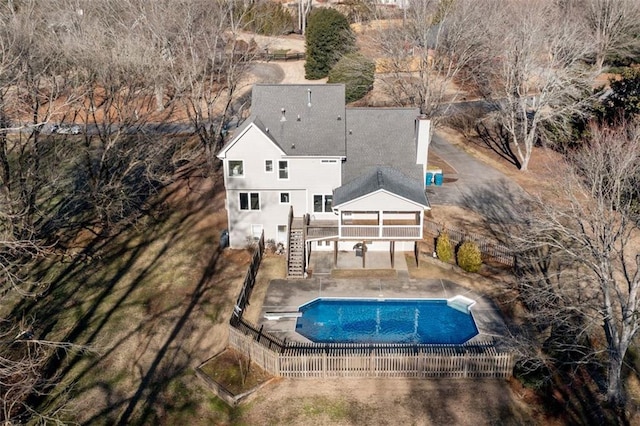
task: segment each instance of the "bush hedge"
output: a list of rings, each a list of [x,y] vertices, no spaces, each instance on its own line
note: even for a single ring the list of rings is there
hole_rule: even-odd
[[[360,99],[364,96],[373,88],[375,68],[375,63],[368,58],[358,53],[351,53],[342,57],[330,71],[328,77],[328,83],[345,83],[345,95],[347,103],[355,101]]]
[[[453,258],[454,250],[447,232],[443,231],[438,235],[436,242],[436,254],[439,259],[444,262],[449,262]]]
[[[459,248],[457,252],[457,264],[464,270],[468,272],[478,272],[482,265],[481,251],[476,243],[471,241],[465,241]]]

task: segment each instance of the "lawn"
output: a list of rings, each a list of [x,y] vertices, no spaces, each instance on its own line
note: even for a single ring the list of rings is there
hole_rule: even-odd
[[[61,351],[52,359],[49,369],[57,372],[55,380],[58,384],[52,395],[34,401],[43,409],[67,405],[61,415],[66,421],[90,424],[220,424],[228,423],[233,411],[202,390],[193,373],[195,367],[225,347],[228,321],[249,260],[248,251],[218,251],[219,232],[227,226],[221,181],[194,175],[172,186],[163,194],[162,209],[119,233],[100,239],[85,238],[81,248],[66,256],[55,256],[41,262],[34,273],[50,286],[39,300],[18,302],[13,308],[13,314],[34,319],[34,332],[41,339],[66,341],[89,348],[87,352]]]
[[[50,285],[48,291],[35,302],[20,302],[0,309],[13,309],[13,314],[35,319],[35,334],[45,339],[68,341],[88,347],[90,352],[59,352],[49,367],[58,372],[54,394],[37,401],[41,407],[57,407],[66,401],[66,409],[61,414],[66,421],[87,424],[180,424],[199,425],[222,424],[497,424],[561,424],[557,417],[551,416],[534,394],[515,381],[323,380],[280,380],[273,382],[251,397],[248,403],[236,408],[228,407],[202,386],[194,374],[194,368],[225,348],[228,332],[228,322],[250,258],[248,251],[217,250],[220,231],[227,227],[222,179],[200,177],[196,173],[188,175],[164,192],[160,210],[121,232],[98,240],[89,232],[78,237],[78,246],[66,256],[58,256],[42,261],[34,273]],[[426,262],[418,270],[410,254],[407,263],[411,277],[445,278],[493,296],[503,306],[509,306],[508,295],[498,293],[495,281],[486,277],[473,276]],[[270,279],[284,277],[284,256],[269,255],[264,258],[253,293],[256,303],[249,306],[245,314],[249,320],[255,321]],[[465,214],[458,211],[447,214],[440,210],[450,221]]]

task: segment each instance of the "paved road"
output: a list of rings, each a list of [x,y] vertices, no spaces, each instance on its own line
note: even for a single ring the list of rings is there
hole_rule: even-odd
[[[527,196],[520,186],[495,169],[476,159],[449,142],[439,134],[435,134],[430,145],[430,152],[436,155],[458,172],[450,176],[445,175],[445,183],[441,186],[430,185],[427,189],[427,196],[432,206],[443,205],[454,205],[475,211],[492,221],[501,222],[513,222],[517,216],[517,210]]]
[[[255,79],[257,83],[266,83],[273,84],[278,83],[283,81],[285,77],[285,74],[282,68],[276,63],[256,62],[251,64],[250,72]]]

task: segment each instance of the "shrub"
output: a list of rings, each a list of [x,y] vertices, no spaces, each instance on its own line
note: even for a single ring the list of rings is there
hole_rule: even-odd
[[[630,68],[626,68],[621,74],[620,78],[610,80],[610,89],[611,93],[603,99],[604,118],[611,123],[616,124],[622,118],[629,119],[640,114],[640,69]]]
[[[468,272],[478,272],[482,265],[481,251],[476,243],[471,241],[467,241],[462,244],[458,250],[457,255],[457,264],[464,270]]]
[[[439,259],[444,262],[449,262],[453,257],[453,247],[450,240],[447,232],[443,231],[438,235],[436,243],[436,254]]]
[[[306,51],[305,78],[313,80],[326,77],[331,69],[342,56],[355,50],[355,37],[350,27],[346,17],[336,10],[328,8],[318,8],[309,15],[305,36]]]
[[[374,80],[375,66],[374,62],[368,58],[358,53],[351,53],[342,57],[330,71],[328,77],[328,83],[345,83],[345,88],[346,102],[348,103],[360,99],[372,89]]]

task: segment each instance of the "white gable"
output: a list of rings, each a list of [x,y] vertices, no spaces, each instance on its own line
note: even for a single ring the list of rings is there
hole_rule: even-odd
[[[254,123],[250,123],[242,132],[232,139],[217,155],[219,159],[232,158],[264,158],[279,157],[286,154]]]
[[[379,190],[338,206],[340,210],[367,211],[377,211],[383,209],[387,211],[411,211],[422,210],[428,208],[417,203],[406,199],[390,192],[383,190]]]

